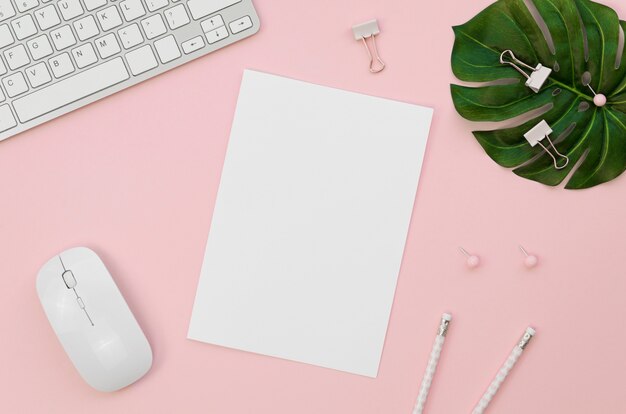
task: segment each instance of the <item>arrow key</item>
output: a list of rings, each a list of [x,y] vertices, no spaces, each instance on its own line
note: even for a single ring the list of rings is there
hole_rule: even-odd
[[[229,24],[231,32],[234,34],[236,34],[252,27],[253,25],[251,18],[248,16],[244,17],[234,21]]]
[[[202,36],[198,36],[182,43],[182,47],[185,54],[189,54],[200,49],[204,47],[205,45],[204,38],[203,40]]]
[[[212,17],[201,22],[202,30],[206,33],[219,27],[224,26],[224,22],[221,16],[220,15],[216,15]]]
[[[207,33],[206,34],[207,39],[209,44],[213,44],[219,41],[228,37],[229,36],[228,31],[225,26],[223,26],[211,31]]]

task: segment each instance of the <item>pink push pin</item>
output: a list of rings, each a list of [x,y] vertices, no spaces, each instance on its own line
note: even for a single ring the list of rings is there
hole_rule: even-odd
[[[480,262],[480,258],[478,256],[469,254],[466,250],[461,247],[459,247],[460,251],[467,257],[467,259],[466,263],[468,268],[473,269],[479,266]]]
[[[529,254],[520,244],[519,248],[524,254],[526,256],[524,260],[524,265],[528,268],[534,268],[538,263],[538,259],[535,255]]]
[[[598,107],[602,107],[606,105],[607,101],[607,99],[605,95],[600,93],[600,94],[595,92],[595,91],[591,85],[591,76],[590,72],[585,72],[582,77],[582,83],[590,89],[594,96],[593,100],[594,104]]]
[[[605,95],[603,94],[596,94],[594,97],[593,101],[595,105],[599,107],[603,107],[607,103],[607,99]]]

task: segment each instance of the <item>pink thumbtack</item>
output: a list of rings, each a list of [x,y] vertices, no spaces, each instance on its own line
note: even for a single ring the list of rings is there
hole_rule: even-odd
[[[524,254],[526,256],[524,260],[524,264],[528,269],[535,267],[538,263],[538,259],[535,255],[529,254],[520,244],[519,248]]]
[[[598,94],[594,96],[593,100],[594,104],[598,107],[602,107],[607,104],[607,99],[605,95],[603,94]]]
[[[478,256],[469,254],[466,250],[461,247],[459,247],[460,251],[467,257],[467,259],[466,263],[468,268],[473,269],[479,266],[480,262],[480,258]]]
[[[588,87],[590,89],[594,96],[593,100],[594,104],[598,107],[602,107],[606,105],[607,99],[605,95],[600,93],[596,93],[596,92],[591,85],[592,78],[591,73],[587,71],[583,73],[582,80],[583,85]]]

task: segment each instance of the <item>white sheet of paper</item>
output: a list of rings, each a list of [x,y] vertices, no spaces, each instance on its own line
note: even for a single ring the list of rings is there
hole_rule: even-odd
[[[415,197],[432,115],[429,108],[353,93],[252,71],[245,71],[242,83],[188,334],[190,339],[372,377],[377,375]]]

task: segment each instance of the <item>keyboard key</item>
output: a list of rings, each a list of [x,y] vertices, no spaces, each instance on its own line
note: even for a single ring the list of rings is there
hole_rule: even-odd
[[[225,8],[241,2],[241,0],[210,0],[212,1],[204,0],[189,0],[187,4],[194,19],[197,20],[221,10]]]
[[[0,60],[0,75],[2,75],[7,73],[7,68],[1,58]]]
[[[234,21],[229,24],[230,29],[233,34],[236,34],[252,27],[253,25],[251,18],[248,16],[244,17]]]
[[[90,43],[86,43],[72,50],[72,54],[76,62],[77,66],[81,69],[97,62],[97,57],[93,47]]]
[[[201,23],[201,26],[205,34],[206,33],[222,26],[224,26],[224,22],[221,16],[220,15],[216,15],[206,20]]]
[[[0,48],[3,48],[13,43],[14,43],[15,39],[14,39],[9,27],[7,24],[4,24],[0,26]]]
[[[106,89],[129,78],[129,76],[121,57],[118,57],[65,79],[13,101],[14,108],[18,117],[21,122],[26,122],[85,97]]]
[[[60,55],[47,60],[52,70],[53,74],[56,78],[60,78],[66,75],[75,71],[74,66],[68,53],[63,53]]]
[[[161,61],[161,62],[165,64],[181,57],[181,54],[174,36],[170,35],[166,37],[158,40],[153,43]]]
[[[16,3],[17,7],[20,12],[24,12],[32,9],[38,6],[40,1],[36,0],[17,0]]]
[[[17,123],[9,106],[9,105],[5,104],[5,105],[0,106],[0,132],[3,132],[16,126],[17,126]],[[3,98],[5,96],[2,94]]]
[[[73,33],[69,25],[66,25],[50,32],[51,37],[56,49],[60,51],[69,47],[77,43]]]
[[[93,15],[89,15],[76,21],[73,24],[78,36],[81,41],[84,41],[97,35],[101,32],[99,30]]]
[[[15,70],[26,65],[30,62],[27,52],[24,45],[20,44],[3,52],[10,69]]]
[[[149,70],[157,67],[158,65],[156,58],[149,45],[144,46],[139,48],[126,54],[126,57],[131,73],[135,76],[139,75]]]
[[[120,7],[125,19],[129,22],[138,18],[145,15],[146,12],[142,4],[141,0],[125,0],[120,3]]]
[[[228,37],[229,36],[228,31],[225,26],[223,26],[216,29],[207,33],[206,34],[207,39],[209,44],[213,44]]]
[[[26,38],[37,33],[37,29],[35,25],[34,21],[31,15],[27,14],[20,17],[11,21],[11,25],[13,29],[18,40],[21,40]]]
[[[35,88],[50,82],[52,79],[50,74],[44,62],[41,62],[25,70],[29,81],[32,87]]]
[[[0,0],[0,21],[3,21],[12,17],[15,16],[16,13],[11,2],[11,0]]]
[[[107,0],[83,0],[88,11],[92,11],[107,4]]]
[[[147,7],[150,12],[153,12],[162,8],[166,7],[168,4],[168,0],[146,0]]]
[[[170,29],[174,30],[190,23],[189,17],[185,9],[184,5],[181,4],[176,6],[165,11],[164,14],[169,25]]]
[[[193,52],[203,48],[205,46],[205,42],[201,36],[197,36],[197,37],[191,39],[187,41],[182,43],[182,47],[185,54],[189,54]]]
[[[105,59],[118,53],[121,51],[118,41],[113,33],[109,33],[103,37],[95,40],[95,44],[102,59]]]
[[[57,25],[61,23],[60,18],[54,6],[55,5],[49,5],[34,12],[34,14],[38,24],[41,30],[46,30]]]
[[[28,41],[27,45],[34,60],[38,60],[48,56],[52,55],[53,51],[51,44],[46,35],[42,35]]]
[[[158,14],[152,16],[141,21],[141,24],[147,37],[149,40],[164,34],[167,30],[163,21],[162,17]]]
[[[2,82],[9,97],[14,97],[19,95],[28,91],[28,86],[24,77],[21,72],[17,72],[2,79]]]
[[[116,6],[111,6],[96,13],[98,20],[99,21],[103,31],[106,31],[119,26],[122,25],[122,20],[118,10]]]
[[[60,0],[57,4],[59,8],[64,20],[70,20],[78,16],[83,14],[84,12],[83,8],[79,0]]]
[[[138,25],[136,23],[117,31],[123,46],[125,49],[129,49],[143,42],[144,40]]]

